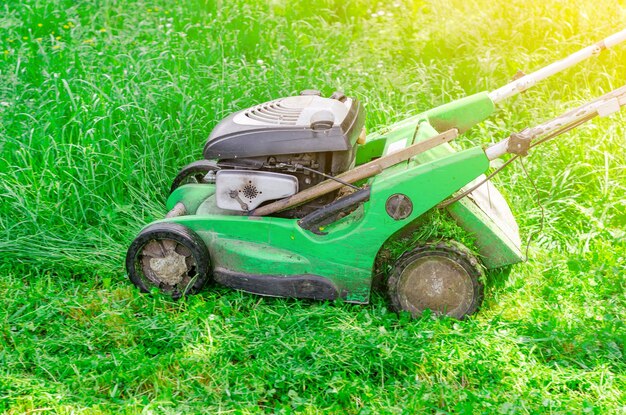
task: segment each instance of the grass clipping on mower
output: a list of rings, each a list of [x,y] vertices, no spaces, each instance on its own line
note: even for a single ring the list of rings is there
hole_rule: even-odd
[[[422,244],[429,243],[436,243],[448,241],[454,241],[463,245],[474,255],[479,259],[480,255],[475,244],[475,238],[468,232],[458,225],[450,215],[445,210],[434,208],[415,220],[413,224],[397,233],[387,240],[379,252],[375,262],[373,282],[373,287],[378,291],[383,291],[390,272],[393,268],[393,264],[405,253]]]

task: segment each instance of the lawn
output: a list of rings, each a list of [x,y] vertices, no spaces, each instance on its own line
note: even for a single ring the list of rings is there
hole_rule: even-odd
[[[200,158],[203,144],[215,123],[233,111],[309,88],[321,89],[326,96],[338,89],[365,102],[370,132],[425,109],[508,82],[518,69],[529,72],[625,27],[625,1],[466,1],[267,0],[154,0],[6,0],[0,3],[0,364],[0,413],[338,413],[361,414],[414,413],[445,414],[626,413],[626,114],[596,120],[535,150],[523,163],[538,192],[517,162],[494,179],[516,213],[524,241],[531,235],[528,262],[515,266],[510,276],[489,285],[481,312],[464,322],[427,316],[417,320],[391,312],[383,295],[376,294],[370,305],[263,298],[212,286],[200,294],[178,301],[140,294],[126,278],[123,262],[127,247],[143,225],[164,216],[168,188],[179,167]],[[465,134],[457,145],[486,144],[542,121],[623,84],[626,77],[626,44],[547,81],[501,106],[495,116]]]

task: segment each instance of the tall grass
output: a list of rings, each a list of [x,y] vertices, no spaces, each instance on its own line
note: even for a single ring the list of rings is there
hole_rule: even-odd
[[[17,413],[38,410],[63,413],[138,412],[276,412],[421,413],[623,413],[626,409],[624,347],[626,251],[626,170],[624,114],[598,120],[542,147],[524,165],[536,184],[545,215],[543,222],[533,187],[519,166],[508,169],[496,180],[516,211],[524,236],[541,230],[531,245],[531,261],[514,269],[508,281],[489,289],[482,312],[463,323],[426,317],[416,322],[389,312],[380,296],[370,306],[264,299],[213,287],[198,296],[174,303],[137,294],[124,276],[123,255],[141,225],[163,216],[165,194],[179,167],[201,157],[201,147],[214,124],[234,110],[314,87],[328,95],[338,89],[365,102],[369,132],[430,107],[506,83],[519,68],[528,72],[624,27],[626,10],[622,1],[415,1],[380,2],[348,0],[250,2],[245,0],[115,1],[26,0],[0,3],[0,294],[0,412]],[[493,118],[469,132],[459,145],[484,144],[546,119],[600,93],[622,85],[626,76],[626,46],[620,47],[544,83],[505,104]]]

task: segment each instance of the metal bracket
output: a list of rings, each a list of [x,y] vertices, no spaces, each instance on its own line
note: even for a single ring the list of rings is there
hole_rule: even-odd
[[[522,133],[517,133],[511,134],[508,140],[507,145],[507,152],[512,154],[516,154],[522,156],[527,156],[530,146],[531,142],[531,138],[526,136],[523,131]]]
[[[188,214],[187,210],[185,206],[182,202],[179,202],[167,213],[166,218],[172,218],[182,216],[184,216]]]
[[[248,212],[248,205],[240,198],[238,190],[230,190],[228,194],[233,199],[234,199],[240,204],[242,211],[247,212]]]

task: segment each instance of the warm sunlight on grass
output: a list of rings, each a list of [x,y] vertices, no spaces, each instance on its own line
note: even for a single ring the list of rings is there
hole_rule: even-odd
[[[338,89],[365,102],[370,132],[433,106],[507,83],[519,69],[527,73],[626,27],[626,9],[623,1],[410,1],[325,0],[321,1],[178,0],[77,2],[69,0],[3,2],[0,8],[0,296],[0,412],[20,413],[347,413],[512,414],[567,413],[618,414],[626,412],[625,320],[626,316],[626,134],[624,113],[597,120],[542,147],[524,161],[534,179],[545,214],[543,224],[535,190],[517,164],[495,179],[518,218],[524,239],[535,232],[528,263],[515,266],[510,276],[488,287],[482,311],[465,322],[427,317],[416,321],[388,311],[385,299],[377,295],[370,305],[267,299],[212,286],[198,295],[178,302],[139,294],[125,276],[123,260],[128,245],[143,225],[163,216],[168,186],[180,167],[201,157],[201,148],[213,125],[233,111],[309,88],[321,89],[326,96]],[[488,144],[626,83],[626,44],[560,74],[504,104],[492,118],[468,132],[457,145]]]

